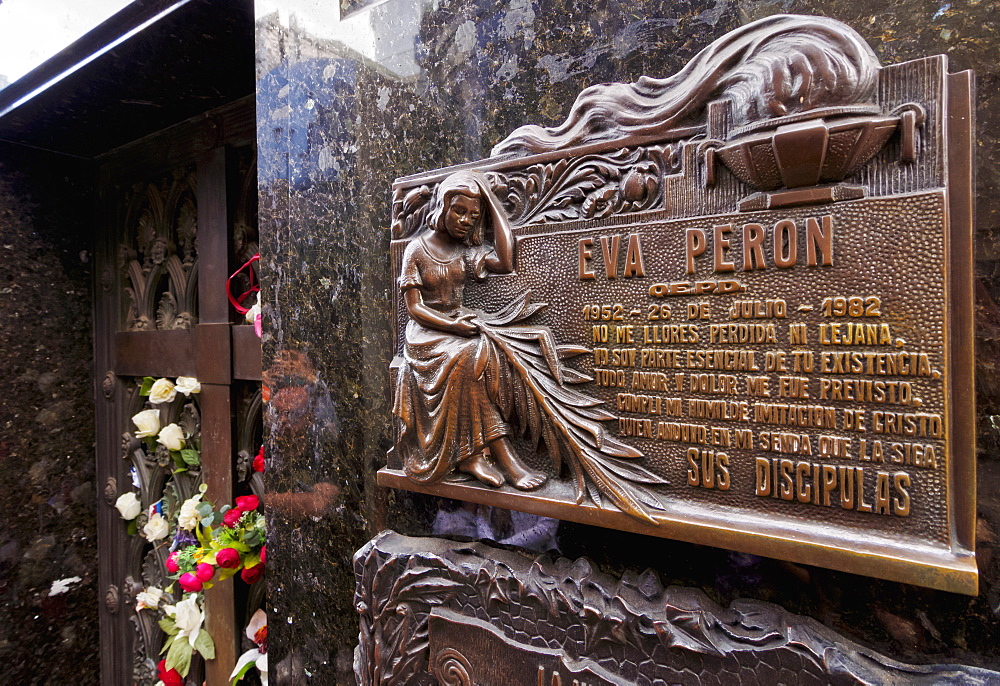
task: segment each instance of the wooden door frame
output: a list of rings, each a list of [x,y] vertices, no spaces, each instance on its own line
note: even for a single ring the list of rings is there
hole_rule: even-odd
[[[232,381],[236,380],[260,381],[260,343],[249,326],[231,324],[231,309],[225,296],[225,282],[230,272],[232,211],[239,195],[235,148],[255,145],[255,117],[253,97],[247,97],[103,155],[98,159],[99,179],[96,213],[98,265],[95,276],[94,349],[97,478],[104,494],[98,510],[99,574],[102,684],[120,685],[133,684],[132,663],[134,631],[128,620],[135,610],[127,603],[125,546],[128,540],[123,521],[113,506],[119,494],[129,491],[129,465],[122,457],[121,436],[128,428],[124,398],[126,394],[124,376],[196,376],[201,383],[202,472],[209,499],[219,504],[232,502],[234,450]],[[188,330],[119,332],[122,290],[115,287],[120,275],[115,262],[123,228],[117,213],[124,185],[187,165],[196,165],[198,304],[198,322]],[[235,626],[233,583],[219,583],[206,593],[206,628],[216,641],[217,657],[205,666],[208,684],[226,684],[235,661],[240,631]]]

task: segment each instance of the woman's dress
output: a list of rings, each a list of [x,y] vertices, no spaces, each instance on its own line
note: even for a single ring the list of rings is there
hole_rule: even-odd
[[[509,429],[488,393],[483,375],[484,340],[480,335],[467,337],[427,327],[410,318],[405,329],[404,361],[397,380],[394,413],[402,422],[403,428],[398,445],[406,474],[415,481],[429,483],[440,481],[459,463],[483,451],[490,442],[508,435]],[[467,278],[482,280],[487,276],[486,259],[494,252],[491,246],[467,246],[449,260],[440,260],[431,254],[422,236],[410,242],[404,254],[399,284],[401,294],[412,288],[419,288],[424,305],[452,318],[461,314],[464,289]]]

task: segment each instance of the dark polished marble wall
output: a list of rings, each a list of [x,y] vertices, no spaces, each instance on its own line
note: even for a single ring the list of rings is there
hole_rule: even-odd
[[[3,386],[0,397],[0,684],[99,684],[96,517],[97,489],[94,482],[94,433],[92,360],[90,240],[86,222],[91,205],[77,160],[0,143],[0,376]]]
[[[1000,667],[1000,416],[1000,306],[1000,115],[996,106],[1000,36],[995,9],[986,1],[939,3],[913,0],[741,2],[730,0],[591,2],[563,0],[341,2],[345,15],[332,2],[273,0],[258,6],[257,39],[260,220],[265,307],[264,366],[270,401],[265,419],[268,433],[270,670],[277,683],[351,683],[351,653],[358,637],[350,556],[370,537],[386,527],[408,534],[464,534],[587,556],[609,574],[654,567],[665,584],[695,585],[723,604],[741,596],[763,599],[808,616],[886,654],[914,662],[950,661]],[[522,123],[560,123],[580,90],[593,83],[673,74],[710,41],[740,25],[776,12],[829,15],[858,29],[886,65],[940,52],[949,55],[952,70],[975,69],[978,79],[977,308],[981,594],[973,598],[703,547],[536,519],[377,488],[373,478],[390,444],[389,361],[391,357],[389,235],[391,183],[395,177],[486,157],[491,147]]]

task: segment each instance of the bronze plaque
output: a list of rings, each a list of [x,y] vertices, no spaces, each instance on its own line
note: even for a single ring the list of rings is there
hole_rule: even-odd
[[[773,16],[719,38],[674,77],[595,86],[582,92],[565,123],[553,129],[524,126],[498,145],[487,160],[396,180],[392,224],[398,354],[392,363],[396,441],[378,483],[592,524],[702,543],[969,594],[978,592],[974,547],[975,493],[971,253],[971,73],[949,74],[944,55],[883,67],[859,36],[843,24],[820,17]]]

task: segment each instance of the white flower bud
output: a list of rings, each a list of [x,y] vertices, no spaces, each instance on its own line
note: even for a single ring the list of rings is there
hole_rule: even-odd
[[[202,495],[200,493],[184,501],[181,507],[178,518],[178,526],[183,529],[191,531],[200,523],[201,519],[198,509]]]
[[[169,525],[166,519],[158,513],[154,513],[149,519],[147,523],[143,528],[143,533],[147,540],[151,542],[165,538],[169,533]]]
[[[138,612],[144,609],[156,609],[160,601],[164,595],[164,591],[155,586],[151,586],[136,595],[136,611]]]
[[[201,389],[201,385],[195,377],[182,377],[177,378],[175,387],[176,391],[188,396],[192,393],[200,393]]]
[[[149,402],[153,404],[158,404],[170,402],[174,400],[176,396],[176,391],[174,383],[167,379],[162,378],[154,382],[150,390],[149,397]]]
[[[178,451],[184,448],[185,444],[183,429],[175,423],[171,423],[161,430],[157,439],[157,442],[165,446],[170,450],[174,451]]]
[[[121,517],[126,520],[133,520],[141,513],[141,504],[135,493],[131,492],[126,492],[120,496],[116,501],[115,506],[120,513]]]
[[[138,413],[132,417],[132,421],[139,430],[134,434],[138,438],[142,438],[156,436],[160,429],[159,410],[149,409]]]

